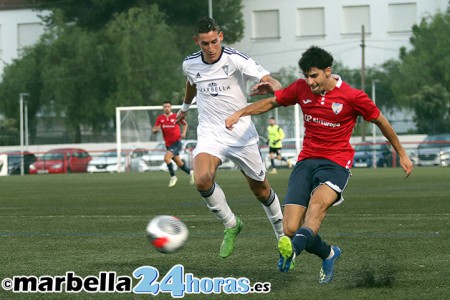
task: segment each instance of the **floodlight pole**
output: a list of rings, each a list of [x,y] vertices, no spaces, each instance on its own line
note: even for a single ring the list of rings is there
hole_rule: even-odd
[[[372,167],[375,168],[377,167],[376,158],[376,149],[375,151],[376,145],[375,147],[376,141],[376,126],[373,122],[372,128],[373,142],[372,161]],[[380,81],[378,80],[374,79],[376,80],[372,80],[372,99],[374,103],[375,105],[376,103],[376,83]]]
[[[211,18],[213,18],[213,13],[212,4],[212,0],[208,0],[208,16]]]
[[[20,149],[21,155],[20,170],[20,174],[24,176],[24,102],[23,97],[25,96],[29,96],[29,94],[27,93],[20,93],[20,99],[19,104],[20,108]]]
[[[29,140],[28,122],[28,101],[24,101],[24,118],[25,118],[24,122],[25,130],[24,128],[25,136],[25,150],[27,150],[28,152]]]

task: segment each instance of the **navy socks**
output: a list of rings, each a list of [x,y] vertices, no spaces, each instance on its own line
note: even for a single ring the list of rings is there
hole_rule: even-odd
[[[323,259],[325,259],[330,253],[331,249],[329,245],[324,241],[323,241],[319,235],[314,236],[313,232],[310,228],[306,227],[301,227],[295,234],[292,240],[292,243],[297,256],[304,250],[308,252],[316,255]]]

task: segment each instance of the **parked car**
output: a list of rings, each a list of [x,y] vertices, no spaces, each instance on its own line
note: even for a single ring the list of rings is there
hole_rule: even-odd
[[[450,134],[438,134],[436,135],[430,135],[425,138],[423,142],[419,144],[418,148],[412,153],[411,158],[413,162],[417,165],[422,166],[450,166]]]
[[[87,173],[114,173],[119,171],[118,161],[117,156],[117,149],[110,149],[93,158],[89,163],[87,169]],[[123,172],[129,169],[133,161],[137,161],[143,156],[146,151],[145,149],[137,148],[132,150],[126,149],[122,149],[121,158],[121,168],[120,172]]]
[[[395,166],[399,166],[399,159],[395,152],[395,155],[390,145],[385,141],[376,141],[375,143],[371,142],[365,142],[358,144],[354,147],[355,153],[353,163],[353,167],[373,167],[373,159],[375,154],[376,167],[393,167],[393,158],[396,157]]]
[[[289,138],[282,141],[282,148],[281,155],[287,159],[293,166],[297,161],[299,153],[296,148],[296,138]],[[261,150],[261,154],[264,160],[267,169],[271,168],[271,162],[269,152],[269,147],[266,145],[264,145],[266,139],[259,139],[263,142],[260,143]],[[275,159],[274,162],[276,168],[288,168],[289,165],[287,161],[282,161]]]
[[[131,171],[145,172],[150,171],[168,171],[168,169],[164,159],[165,154],[167,150],[164,142],[160,142],[155,148],[148,151],[141,156],[139,160],[131,160]],[[188,167],[192,168],[192,152],[196,146],[198,140],[182,140],[182,149],[180,153],[181,159],[186,163]],[[218,168],[235,169],[235,164],[231,160],[227,159]],[[175,163],[173,163],[174,170],[177,170],[177,167]]]
[[[82,149],[76,148],[62,148],[51,150],[43,154],[37,161],[30,165],[30,174],[38,174],[61,173],[65,173],[86,172],[88,163],[92,159],[88,152]]]
[[[1,153],[0,154],[4,154],[7,155],[7,159],[8,173],[10,175],[21,174],[21,151],[10,151]],[[34,154],[27,151],[23,151],[24,163],[24,174],[29,174],[29,169],[31,164],[35,162],[37,158]]]
[[[168,171],[168,169],[164,159],[165,154],[167,150],[164,142],[160,142],[155,148],[148,151],[137,161],[134,161],[131,165],[131,170],[140,172],[155,171]],[[191,165],[191,153],[197,144],[197,140],[182,140],[182,149],[180,152],[180,156],[185,163],[190,167]],[[174,162],[174,170],[178,169]]]

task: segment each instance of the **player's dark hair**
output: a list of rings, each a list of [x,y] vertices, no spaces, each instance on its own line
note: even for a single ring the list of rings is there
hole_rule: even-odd
[[[323,49],[316,46],[312,46],[306,50],[302,55],[298,63],[300,69],[304,72],[308,72],[314,67],[323,70],[327,68],[332,66],[333,62],[333,57],[330,53]]]
[[[168,104],[172,105],[171,101],[167,100],[163,102],[163,106],[164,104]]]
[[[214,19],[207,17],[202,17],[197,23],[196,30],[196,34],[205,33],[207,33],[213,31],[220,32],[220,27]]]

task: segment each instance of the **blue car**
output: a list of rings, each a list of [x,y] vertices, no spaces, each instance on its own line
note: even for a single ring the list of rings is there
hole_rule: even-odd
[[[394,157],[396,157],[395,166],[399,166],[399,162],[398,157],[395,152],[391,148],[390,144],[384,141],[377,141],[376,143],[370,142],[366,142],[358,144],[354,147],[355,151],[353,167],[373,167],[373,160],[375,156],[376,167],[394,167]]]

